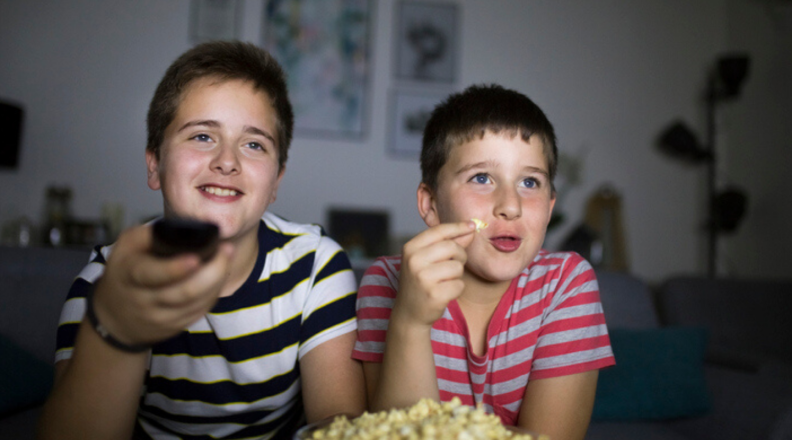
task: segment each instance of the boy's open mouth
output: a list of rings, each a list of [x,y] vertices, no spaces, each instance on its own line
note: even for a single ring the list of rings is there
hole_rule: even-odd
[[[231,197],[241,195],[241,191],[236,190],[234,189],[224,188],[213,186],[203,186],[199,188],[200,190],[216,196],[227,197]]]
[[[490,241],[495,248],[502,252],[512,252],[517,250],[520,246],[522,241],[519,237],[515,236],[497,236],[492,238],[491,236]]]

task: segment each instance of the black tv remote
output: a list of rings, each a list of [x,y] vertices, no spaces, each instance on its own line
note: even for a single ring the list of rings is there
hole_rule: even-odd
[[[203,261],[207,261],[213,257],[217,250],[219,242],[219,228],[213,223],[183,218],[163,218],[155,222],[152,227],[153,238],[152,251],[156,256],[168,257],[184,253],[194,253],[199,255]]]

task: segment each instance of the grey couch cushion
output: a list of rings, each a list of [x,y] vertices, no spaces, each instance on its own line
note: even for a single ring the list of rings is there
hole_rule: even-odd
[[[85,249],[25,248],[0,247],[0,313],[0,333],[40,359],[52,363],[54,358],[56,330],[61,309],[71,283],[80,271],[88,262],[90,251]]]
[[[606,321],[609,328],[629,328],[633,329],[658,328],[659,322],[655,310],[651,292],[642,281],[626,273],[613,272],[598,270],[596,273],[600,291],[600,295]]]

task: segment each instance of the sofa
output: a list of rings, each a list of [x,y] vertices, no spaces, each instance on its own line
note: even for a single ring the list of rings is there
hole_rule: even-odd
[[[601,299],[617,363],[615,367],[601,371],[592,422],[586,440],[658,439],[777,440],[792,440],[792,327],[786,325],[788,316],[792,313],[792,280],[780,281],[719,279],[685,276],[673,277],[652,290],[644,283],[630,275],[598,271]]]
[[[71,282],[88,261],[91,249],[0,247],[0,440],[32,440],[41,405],[51,385],[52,365],[54,358],[56,329],[62,305]]]
[[[598,271],[602,302],[618,364],[601,372],[594,417],[587,435],[587,440],[744,439],[792,440],[792,327],[784,326],[787,314],[792,313],[792,281],[732,280],[710,280],[694,277],[678,277],[669,280],[653,291],[642,281],[628,274]],[[0,247],[0,439],[32,440],[41,405],[51,385],[56,329],[61,307],[70,283],[88,261],[90,249]]]

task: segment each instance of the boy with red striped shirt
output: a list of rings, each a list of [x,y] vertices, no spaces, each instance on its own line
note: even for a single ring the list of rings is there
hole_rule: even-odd
[[[506,424],[549,435],[553,440],[584,439],[594,403],[598,369],[614,364],[594,271],[586,260],[574,253],[550,253],[541,248],[555,201],[554,181],[557,153],[554,130],[541,109],[521,93],[495,86],[473,86],[441,103],[433,112],[424,132],[421,157],[422,179],[417,191],[418,211],[429,228],[406,243],[401,256],[380,258],[364,275],[358,295],[358,338],[353,357],[363,361],[371,411],[410,406],[425,397],[446,401],[456,396],[469,405],[482,404]]]

